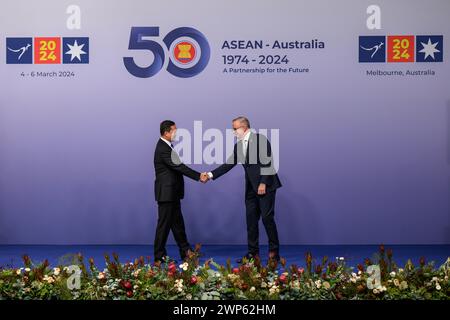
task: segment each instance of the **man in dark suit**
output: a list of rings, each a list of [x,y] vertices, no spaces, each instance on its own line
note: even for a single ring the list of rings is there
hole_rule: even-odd
[[[248,252],[244,257],[249,259],[259,255],[259,220],[262,219],[269,241],[269,258],[279,260],[279,242],[277,229],[274,217],[275,209],[276,190],[282,186],[275,169],[273,165],[271,149],[270,143],[265,136],[251,132],[249,120],[245,117],[238,117],[232,121],[234,132],[238,140],[234,147],[233,153],[226,163],[220,166],[211,172],[207,172],[207,177],[214,180],[228,172],[238,163],[242,163],[245,174],[245,193],[246,215],[248,248]],[[243,261],[239,258],[238,263]],[[201,176],[203,181],[205,176]]]
[[[156,145],[154,156],[155,178],[155,184],[154,188],[155,194],[155,198],[158,203],[158,220],[155,237],[154,248],[155,261],[159,261],[164,260],[167,255],[165,247],[170,230],[172,230],[174,237],[179,248],[181,258],[184,259],[190,249],[185,230],[184,222],[181,209],[180,200],[184,198],[184,175],[196,181],[200,181],[202,175],[198,172],[188,167],[182,163],[178,155],[173,149],[172,141],[175,139],[176,129],[176,125],[173,121],[165,120],[160,125],[160,132],[161,136]]]

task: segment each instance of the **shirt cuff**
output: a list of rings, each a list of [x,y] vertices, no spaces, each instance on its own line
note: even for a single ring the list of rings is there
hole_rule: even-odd
[[[208,172],[207,174],[210,179],[213,179],[213,176],[212,172]]]

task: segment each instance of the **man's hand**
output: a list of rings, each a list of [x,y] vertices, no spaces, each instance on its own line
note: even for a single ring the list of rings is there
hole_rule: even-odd
[[[266,192],[266,185],[264,183],[260,183],[258,187],[258,192],[257,190],[258,195],[264,195]]]
[[[200,176],[200,180],[202,183],[206,183],[209,179],[209,177],[207,173],[207,172],[203,172],[203,174],[202,172]]]

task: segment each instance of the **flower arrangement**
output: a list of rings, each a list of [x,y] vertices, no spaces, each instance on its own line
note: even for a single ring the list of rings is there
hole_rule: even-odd
[[[50,267],[48,261],[35,265],[27,255],[23,257],[24,266],[20,268],[0,268],[0,299],[77,299],[81,300],[130,299],[141,299],[164,300],[174,299],[193,300],[255,299],[271,300],[275,299],[290,300],[317,299],[335,300],[352,299],[420,299],[450,299],[450,258],[441,266],[436,268],[432,262],[428,263],[422,257],[417,267],[409,260],[404,267],[398,267],[392,259],[393,253],[381,246],[376,258],[368,259],[354,267],[347,266],[344,258],[338,257],[332,261],[325,257],[318,261],[309,253],[306,254],[306,264],[303,268],[295,265],[287,266],[286,261],[269,261],[267,265],[262,265],[260,259],[245,260],[238,267],[232,267],[229,259],[224,267],[210,259],[201,265],[199,261],[200,245],[197,245],[184,262],[178,265],[172,262],[150,264],[150,258],[141,257],[132,262],[122,264],[115,253],[112,258],[105,256],[106,268],[99,270],[91,258],[86,265],[83,256],[79,253],[75,258],[75,265]],[[369,270],[375,264],[379,272],[375,274]]]

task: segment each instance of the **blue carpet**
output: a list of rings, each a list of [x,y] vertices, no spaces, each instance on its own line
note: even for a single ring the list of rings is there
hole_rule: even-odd
[[[153,246],[147,245],[0,245],[0,267],[22,267],[22,254],[28,254],[35,263],[48,259],[52,266],[57,265],[65,255],[70,254],[82,253],[86,260],[92,257],[98,267],[104,267],[104,255],[116,252],[122,262],[134,261],[135,258],[142,256],[153,256]],[[288,264],[305,265],[305,253],[309,251],[317,261],[321,261],[323,256],[328,256],[330,261],[338,257],[344,257],[348,265],[354,266],[359,263],[363,263],[365,258],[372,258],[378,251],[378,245],[289,245],[281,247],[280,255],[286,259]],[[408,259],[412,260],[415,265],[421,256],[425,257],[427,261],[433,261],[438,265],[443,264],[450,255],[450,245],[386,245],[385,247],[393,250],[393,259],[401,266],[405,264]],[[204,245],[201,251],[203,255],[201,261],[211,257],[220,264],[225,264],[228,257],[234,265],[235,260],[246,252],[246,246],[233,245],[229,246],[223,245]],[[178,250],[175,245],[167,246],[169,256],[179,260]],[[262,262],[266,263],[267,259],[265,255],[267,251],[267,246],[261,246]]]

